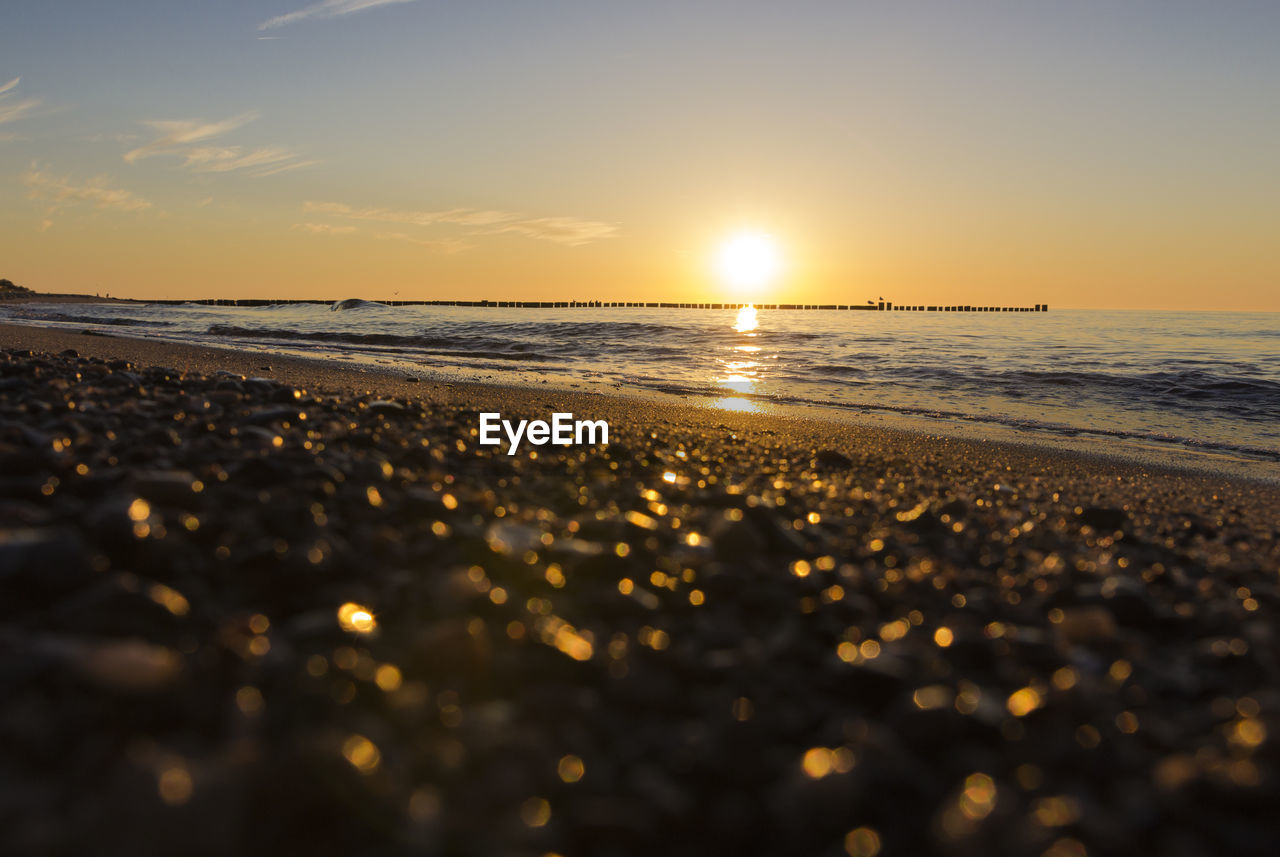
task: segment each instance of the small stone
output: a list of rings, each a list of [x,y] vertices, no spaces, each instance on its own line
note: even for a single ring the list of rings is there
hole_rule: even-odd
[[[182,672],[183,662],[182,656],[167,647],[154,645],[138,640],[125,640],[87,643],[68,643],[65,651],[71,665],[82,677],[105,689],[128,693],[149,693],[161,690],[173,683]]]
[[[276,445],[279,435],[272,431],[258,426],[248,425],[241,425],[238,431],[238,435],[244,445],[251,448],[270,448]]]
[[[492,655],[490,642],[482,627],[478,629],[468,621],[459,619],[438,622],[419,633],[408,653],[410,663],[420,665],[429,671],[476,676],[488,670]]]
[[[141,496],[151,501],[168,504],[178,504],[191,501],[195,495],[193,491],[194,477],[188,470],[160,470],[135,473],[133,481],[134,488]]]
[[[1126,514],[1123,510],[1111,508],[1091,506],[1084,509],[1080,516],[1082,521],[1095,529],[1100,531],[1111,532],[1122,528],[1128,519]]]
[[[245,380],[244,387],[247,393],[259,396],[269,396],[276,391],[278,387],[278,383],[274,380],[255,376]]]
[[[1058,633],[1066,642],[1073,644],[1083,644],[1107,642],[1115,638],[1117,631],[1117,624],[1112,614],[1107,608],[1099,606],[1080,607],[1063,609],[1062,621],[1056,625]]]
[[[243,422],[253,425],[266,426],[276,423],[286,422],[297,423],[300,418],[300,412],[297,407],[271,407],[251,413],[243,417]]]
[[[98,635],[125,636],[146,632],[151,637],[176,633],[182,626],[184,620],[167,609],[160,601],[153,597],[148,584],[127,573],[121,573],[100,579],[59,600],[46,614],[47,628]]]
[[[45,590],[64,590],[78,585],[92,578],[94,573],[80,536],[74,530],[51,528],[0,529],[0,585]]]
[[[851,468],[853,464],[852,460],[842,453],[836,450],[829,449],[825,449],[817,452],[814,459],[817,465],[824,468],[833,469],[846,469]]]
[[[764,548],[765,544],[756,527],[744,520],[733,521],[722,517],[713,524],[710,531],[714,552],[718,558],[729,561],[738,561],[747,559],[758,554]]]

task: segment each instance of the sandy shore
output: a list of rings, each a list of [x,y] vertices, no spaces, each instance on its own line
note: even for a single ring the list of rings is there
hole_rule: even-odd
[[[434,383],[308,361],[0,324],[0,708],[0,852],[59,854],[959,854],[1275,854],[1280,824],[1263,810],[1279,798],[1280,660],[1276,654],[1280,493],[1273,485],[1047,450],[821,422],[711,411],[615,397]],[[504,454],[475,443],[480,410],[541,419],[558,410],[610,421],[611,445]]]

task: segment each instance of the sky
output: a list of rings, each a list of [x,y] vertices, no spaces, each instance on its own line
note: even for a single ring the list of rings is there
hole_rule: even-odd
[[[890,2],[875,0],[573,2],[554,0],[189,0],[12,0],[0,26],[0,276],[39,290],[147,298],[296,298],[722,301],[859,303],[882,296],[897,303],[1048,304],[1057,307],[1280,310],[1280,50],[1280,5],[1273,2]],[[781,259],[776,277],[732,283],[718,273],[717,249],[743,232],[770,236]]]

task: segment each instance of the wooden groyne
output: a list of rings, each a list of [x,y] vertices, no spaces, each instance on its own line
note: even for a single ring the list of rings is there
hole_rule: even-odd
[[[873,311],[913,312],[1048,312],[1048,304],[1037,304],[1030,306],[952,305],[895,305],[892,301],[863,304],[775,304],[580,301],[398,300],[369,301],[391,306],[427,306],[517,308],[654,308],[734,310],[752,306],[759,310]],[[154,300],[145,302],[164,305],[192,304],[218,306],[253,307],[302,304],[331,306],[339,300],[299,299],[200,299],[196,300]]]

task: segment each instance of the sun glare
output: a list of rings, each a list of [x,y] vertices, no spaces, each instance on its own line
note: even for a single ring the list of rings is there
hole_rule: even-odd
[[[758,232],[742,232],[729,237],[720,247],[716,256],[716,270],[725,283],[736,288],[758,288],[767,284],[777,276],[781,269],[781,257],[774,239],[769,234]]]

